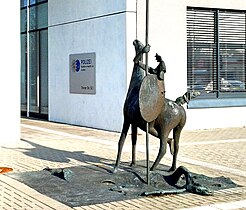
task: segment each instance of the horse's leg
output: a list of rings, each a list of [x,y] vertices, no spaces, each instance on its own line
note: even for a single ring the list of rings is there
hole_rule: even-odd
[[[158,155],[150,170],[152,171],[155,170],[158,165],[165,154],[166,152],[166,147],[168,138],[169,137],[164,134],[161,134],[159,140],[160,138],[160,146]]]
[[[177,126],[173,129],[173,137],[174,141],[173,150],[173,159],[171,169],[170,167],[169,171],[172,171],[176,170],[177,154],[178,154],[179,146],[179,141],[182,128],[183,127],[180,127],[179,125]]]
[[[132,138],[132,159],[131,166],[135,166],[136,164],[136,150],[137,134],[137,126],[133,125],[131,126],[132,128],[132,135],[131,140]]]
[[[148,128],[148,132],[152,135],[158,138],[158,133],[154,126],[155,121],[151,121],[153,122],[150,122]]]
[[[168,138],[168,141],[167,142],[169,146],[171,155],[175,154],[174,153],[174,142],[173,138]]]
[[[122,152],[123,147],[126,137],[130,124],[130,123],[125,120],[124,121],[123,126],[120,138],[118,144],[118,150],[116,162],[114,168],[113,173],[117,172],[118,170],[119,165]]]

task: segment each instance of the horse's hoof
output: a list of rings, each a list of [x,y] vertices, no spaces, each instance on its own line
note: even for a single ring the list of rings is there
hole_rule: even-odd
[[[167,171],[170,172],[174,172],[176,169],[176,167],[172,167]]]
[[[113,171],[111,172],[113,173],[117,173],[118,171],[118,167],[114,167]]]

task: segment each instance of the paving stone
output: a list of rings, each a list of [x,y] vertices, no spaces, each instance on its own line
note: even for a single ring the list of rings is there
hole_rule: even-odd
[[[198,195],[190,194],[171,195],[149,198],[144,198],[87,206],[75,207],[76,210],[111,209],[117,210],[136,209],[192,209],[196,208],[201,210],[203,206],[214,210],[214,207],[222,209],[230,208],[246,209],[245,205],[246,195],[246,175],[246,161],[245,157],[246,147],[246,127],[232,128],[189,131],[183,131],[180,140],[180,150],[178,156],[178,165],[183,165],[193,172],[200,173],[215,177],[220,176],[225,176],[242,185],[242,187],[228,189],[215,192],[214,196],[203,197]],[[1,166],[12,167],[15,173],[20,172],[39,171],[48,166],[52,168],[70,167],[77,166],[100,167],[100,164],[94,160],[100,158],[105,160],[103,164],[113,164],[116,157],[117,148],[117,144],[120,134],[116,132],[111,132],[62,124],[22,118],[22,122],[21,137],[22,139],[15,147],[9,148],[4,147],[0,148],[1,156]],[[57,209],[62,210],[73,209],[50,198],[39,193],[23,184],[4,175],[0,175],[0,209]],[[145,136],[143,132],[139,131],[138,135],[137,156],[137,160],[145,160]],[[122,161],[129,162],[131,159],[131,144],[130,135],[128,135],[122,156]],[[153,161],[159,148],[159,141],[155,138],[150,136],[150,160]],[[171,156],[168,150],[161,163],[170,166],[171,162]],[[194,160],[194,163],[186,162],[184,158]],[[200,161],[208,164],[206,165],[194,164]],[[232,173],[236,170],[243,173]],[[219,166],[216,168],[211,168],[212,165]],[[229,170],[222,171],[223,167]]]

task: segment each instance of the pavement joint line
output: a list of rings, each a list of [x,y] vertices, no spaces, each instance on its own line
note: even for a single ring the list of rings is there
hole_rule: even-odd
[[[29,125],[21,124],[22,127],[26,128],[40,131],[57,135],[59,135],[72,138],[91,142],[98,143],[113,147],[115,148],[116,144],[116,142],[103,139],[94,138],[90,137],[85,137],[67,133],[50,129],[34,126]],[[195,165],[206,167],[212,169],[220,170],[221,171],[226,172],[244,177],[246,177],[246,171],[241,170],[227,167],[215,164],[205,162],[188,158],[180,156],[178,157],[179,161],[189,163]],[[138,145],[138,152],[146,152],[145,149],[145,145]],[[227,143],[230,142],[230,144],[233,140],[220,140],[216,142],[222,142]],[[235,139],[234,138],[234,142],[245,141],[245,139]],[[172,157],[170,154],[166,154],[166,157],[170,159]],[[154,151],[159,150],[156,148],[152,148],[149,150]],[[125,145],[127,149],[130,146]],[[193,146],[196,143],[194,142]],[[211,144],[213,143],[212,141]]]
[[[232,210],[241,208],[245,208],[246,206],[246,200],[241,200],[239,201],[228,202],[213,204],[204,206],[200,206],[188,208],[183,208],[178,210],[206,210],[204,209],[209,210]]]
[[[178,160],[182,162],[191,163],[189,164],[197,165],[205,167],[212,169],[219,170],[225,172],[227,172],[231,174],[238,175],[244,177],[246,177],[246,171],[245,171],[238,169],[231,168],[219,165],[201,161],[188,158],[180,156],[179,156]]]
[[[56,131],[54,130],[31,125],[21,124],[22,127],[36,130],[53,134],[69,137],[73,137],[72,138],[86,141],[90,141],[96,143],[102,143],[103,140],[105,145],[115,145],[115,142],[104,139],[100,139],[96,138],[79,136],[74,134],[64,133],[66,132]],[[228,139],[226,140],[216,140],[208,141],[196,142],[192,142],[180,143],[180,146],[199,145],[219,144],[226,143],[231,143],[246,142],[246,139]]]
[[[22,127],[26,128],[40,131],[53,134],[58,135],[64,136],[66,137],[70,137],[76,139],[82,140],[84,141],[88,141],[96,143],[102,143],[103,140],[103,144],[109,145],[113,145],[114,143],[111,141],[109,141],[105,139],[101,139],[89,137],[85,137],[76,135],[63,132],[59,131],[51,130],[53,129],[42,128],[37,126],[33,126],[29,125],[21,124]]]
[[[192,142],[180,143],[181,146],[200,145],[207,145],[218,144],[229,143],[233,143],[246,142],[246,139],[230,139],[226,140],[214,140],[208,141],[196,142]]]

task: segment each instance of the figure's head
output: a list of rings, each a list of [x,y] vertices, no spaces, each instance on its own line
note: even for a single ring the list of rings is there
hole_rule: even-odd
[[[162,57],[156,53],[155,57],[157,61],[157,62],[161,62],[162,61]]]
[[[136,55],[140,52],[141,52],[144,47],[144,46],[140,41],[136,39],[137,40],[134,40],[133,44],[135,48]]]

